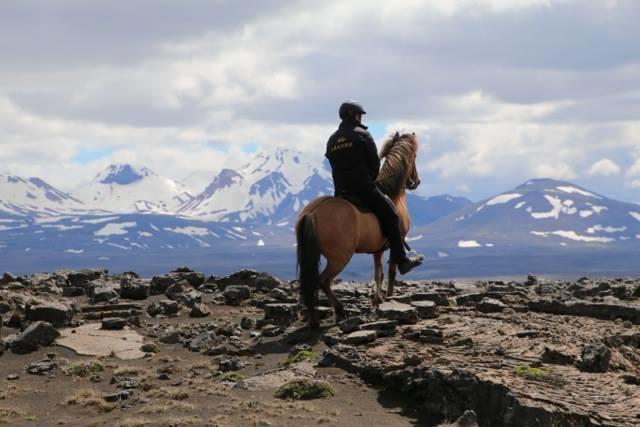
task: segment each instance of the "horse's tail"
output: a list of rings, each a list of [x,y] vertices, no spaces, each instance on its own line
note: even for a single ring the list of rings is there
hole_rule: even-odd
[[[321,251],[315,228],[315,220],[312,212],[300,217],[296,228],[297,248],[297,270],[299,274],[300,290],[305,304],[310,314],[313,313],[317,304],[319,283],[319,266]]]

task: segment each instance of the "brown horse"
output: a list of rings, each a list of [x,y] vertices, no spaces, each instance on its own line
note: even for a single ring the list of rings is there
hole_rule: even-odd
[[[314,200],[304,207],[299,215],[296,225],[297,249],[297,262],[301,293],[308,312],[309,326],[316,329],[319,325],[316,310],[319,286],[323,289],[334,309],[338,321],[344,317],[344,309],[331,289],[331,282],[348,264],[354,253],[373,253],[375,272],[375,285],[374,304],[384,300],[381,288],[384,277],[382,261],[386,239],[382,233],[378,220],[373,213],[362,213],[351,203],[343,198],[323,196]],[[417,188],[420,182],[415,163],[418,149],[418,145],[415,133],[401,135],[397,133],[386,140],[380,152],[380,157],[385,159],[376,184],[392,201],[399,216],[402,235],[406,236],[411,225],[406,200],[406,189],[413,190]],[[387,298],[392,294],[396,273],[396,264],[389,263]],[[326,257],[327,263],[321,274],[319,271],[320,255]]]

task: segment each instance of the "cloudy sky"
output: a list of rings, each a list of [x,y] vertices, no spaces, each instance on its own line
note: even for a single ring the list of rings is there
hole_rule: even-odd
[[[327,137],[337,125],[337,106],[346,97],[361,100],[368,112],[366,120],[378,140],[394,129],[416,130],[421,139],[420,165],[423,194],[451,193],[477,200],[515,186],[532,177],[550,177],[570,180],[612,197],[640,203],[640,2],[636,0],[482,0],[324,1],[106,0],[1,0],[0,15],[0,170],[20,175],[40,176],[67,191],[111,162],[143,164],[174,179],[212,174],[220,168],[237,164],[263,147],[288,146],[321,157]]]

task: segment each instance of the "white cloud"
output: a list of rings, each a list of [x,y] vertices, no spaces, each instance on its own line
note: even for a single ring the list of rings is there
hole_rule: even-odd
[[[589,168],[588,174],[594,176],[607,176],[618,175],[621,169],[616,163],[611,160],[607,158],[603,158],[592,164]]]
[[[635,161],[635,163],[627,170],[626,174],[629,178],[630,177],[640,176],[640,159],[639,159]]]
[[[263,146],[283,145],[322,156],[326,139],[335,126],[337,105],[343,98],[360,97],[369,111],[367,119],[386,126],[388,132],[400,128],[417,131],[423,141],[419,159],[425,191],[436,192],[469,191],[469,197],[481,198],[537,175],[574,180],[588,175],[616,177],[620,167],[612,161],[632,152],[640,159],[640,123],[636,106],[640,97],[640,55],[635,47],[639,27],[628,18],[640,10],[633,2],[541,0],[476,0],[436,1],[408,0],[400,7],[392,0],[364,1],[282,2],[279,7],[222,2],[157,6],[154,1],[139,7],[124,7],[115,2],[99,3],[106,16],[127,16],[127,20],[102,21],[100,26],[91,26],[99,0],[86,7],[62,0],[53,6],[23,6],[21,13],[38,16],[38,26],[16,25],[12,10],[0,4],[0,37],[12,41],[11,49],[0,47],[4,65],[0,71],[0,163],[4,169],[23,175],[39,175],[64,189],[114,161],[132,161],[177,180],[202,171],[202,175],[245,161],[244,144]],[[79,150],[108,149],[112,154],[85,165],[73,161]],[[625,172],[628,177],[640,176],[640,160]],[[127,22],[148,22],[143,31]],[[622,176],[613,184],[622,189]],[[185,13],[190,19],[171,18]]]

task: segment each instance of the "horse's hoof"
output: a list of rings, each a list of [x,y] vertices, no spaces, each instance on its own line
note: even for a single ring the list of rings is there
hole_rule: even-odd
[[[376,306],[382,304],[384,301],[384,296],[379,294],[375,294],[372,299],[373,304]]]

